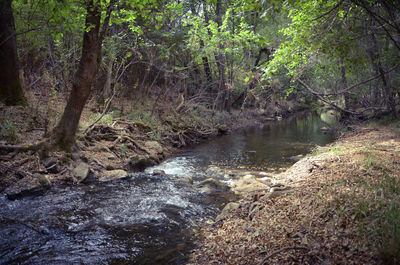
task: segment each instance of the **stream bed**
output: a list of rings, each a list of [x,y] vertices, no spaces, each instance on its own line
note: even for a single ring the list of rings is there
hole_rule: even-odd
[[[196,246],[193,230],[203,221],[216,216],[223,205],[230,200],[223,198],[211,198],[207,195],[199,193],[196,186],[182,180],[186,177],[192,178],[195,183],[209,177],[205,172],[210,165],[227,168],[269,171],[279,171],[293,164],[292,157],[308,153],[316,145],[324,145],[334,140],[332,135],[321,133],[320,128],[324,125],[317,115],[302,115],[280,122],[268,122],[258,127],[250,128],[214,139],[187,149],[142,173],[133,173],[126,179],[103,183],[53,188],[41,196],[11,201],[0,194],[0,264],[183,264],[191,250]],[[155,175],[151,174],[155,169],[162,170],[167,174]],[[24,221],[17,222],[10,219]]]

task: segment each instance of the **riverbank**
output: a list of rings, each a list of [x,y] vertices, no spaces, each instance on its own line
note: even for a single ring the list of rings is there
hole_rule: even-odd
[[[397,122],[390,125],[367,125],[355,127],[332,144],[325,147],[317,148],[313,153],[299,161],[286,171],[277,175],[269,176],[274,184],[269,189],[246,193],[243,200],[233,207],[224,210],[223,218],[217,217],[214,221],[204,225],[198,235],[202,246],[194,252],[188,264],[381,264],[399,264],[400,260],[400,148],[400,124]]]
[[[72,153],[58,152],[3,152],[0,157],[1,165],[0,192],[5,192],[10,199],[20,198],[24,196],[42,193],[53,185],[70,185],[93,181],[106,181],[126,177],[128,172],[141,171],[147,167],[157,164],[166,157],[178,152],[184,147],[234,130],[272,120],[282,118],[282,114],[288,112],[284,108],[281,114],[275,116],[270,113],[259,113],[252,110],[227,112],[217,112],[200,106],[187,104],[177,112],[173,105],[149,100],[133,107],[131,102],[120,100],[118,105],[114,105],[111,110],[102,116],[96,110],[95,104],[91,101],[83,112],[80,125],[80,131],[77,136],[77,145]],[[6,144],[29,145],[39,141],[49,135],[51,129],[62,112],[65,101],[61,98],[56,98],[51,102],[28,107],[12,107],[0,106],[2,114],[0,144]],[[34,102],[41,100],[34,97],[29,101]]]

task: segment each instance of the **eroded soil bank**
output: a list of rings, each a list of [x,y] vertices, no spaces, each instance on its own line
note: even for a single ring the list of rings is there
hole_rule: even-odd
[[[245,198],[236,205],[227,207],[214,221],[204,225],[199,235],[201,247],[194,252],[189,264],[382,264],[399,264],[400,259],[400,125],[398,122],[387,126],[378,125],[358,126],[342,136],[334,143],[328,146],[317,148],[313,153],[299,161],[286,171],[271,177],[273,185],[269,190],[262,190],[245,193]],[[278,189],[285,186],[284,190]]]
[[[52,186],[57,185],[74,185],[80,183],[95,181],[106,181],[124,177],[130,172],[141,171],[145,168],[159,163],[166,157],[178,152],[184,147],[226,133],[231,130],[262,123],[266,121],[277,120],[300,109],[284,105],[280,108],[261,112],[257,110],[231,111],[233,113],[218,112],[199,106],[187,104],[179,112],[175,111],[174,103],[158,103],[150,100],[134,106],[129,102],[121,99],[102,119],[90,127],[100,116],[96,111],[95,104],[91,101],[82,113],[76,148],[72,153],[43,151],[35,152],[9,152],[0,150],[0,192],[5,192],[11,200],[29,195],[41,194]],[[40,98],[37,105],[25,107],[9,107],[0,105],[0,147],[11,144],[22,145],[29,145],[42,140],[51,134],[51,129],[61,114],[65,103],[63,98],[57,98],[50,104],[40,104]],[[32,97],[30,102],[36,102],[36,98]]]

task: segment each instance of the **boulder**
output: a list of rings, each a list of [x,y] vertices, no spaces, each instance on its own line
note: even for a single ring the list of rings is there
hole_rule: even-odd
[[[257,180],[257,178],[253,175],[245,175],[245,176],[241,178],[236,182],[234,183],[233,188],[234,191],[243,192],[250,192],[262,190],[269,189],[269,186]]]
[[[193,184],[193,178],[190,176],[180,176],[179,178],[183,179],[184,181],[190,184]]]
[[[214,178],[223,179],[226,174],[222,169],[216,166],[209,166],[206,171],[206,174]]]
[[[130,158],[126,166],[126,168],[130,171],[138,172],[139,171],[143,171],[148,167],[152,166],[156,164],[155,161],[150,158],[151,157],[145,156],[135,155]]]
[[[74,177],[78,183],[82,182],[83,181],[88,177],[90,169],[89,165],[83,162],[81,162],[73,171]]]
[[[240,206],[240,204],[235,202],[230,202],[223,208],[220,214],[216,217],[215,222],[218,222],[226,218],[226,217],[230,211],[238,209]]]
[[[162,175],[166,175],[165,171],[163,170],[162,170],[157,169],[153,170],[152,174],[153,176]]]
[[[179,175],[175,176],[175,178],[178,182],[183,184],[186,185],[193,185],[193,178],[191,176],[183,175]]]
[[[47,158],[42,161],[43,166],[46,168],[47,172],[55,174],[59,172],[59,169],[57,165],[57,159]]]
[[[57,164],[57,160],[51,158],[47,158],[41,161],[41,162],[46,169],[56,164]]]
[[[216,192],[222,192],[227,191],[230,189],[228,185],[223,183],[222,182],[212,178],[208,178],[200,182],[196,185],[200,189],[202,193],[210,194]]]
[[[115,170],[108,170],[101,172],[99,179],[99,181],[100,181],[104,182],[118,179],[125,178],[129,175],[128,174],[125,170],[119,169]]]
[[[223,212],[229,212],[231,210],[235,210],[239,208],[240,206],[240,204],[236,202],[231,202],[227,204],[226,204],[222,211]]]
[[[162,154],[163,152],[163,147],[158,143],[160,142],[154,141],[146,141],[144,144],[144,146],[149,153],[151,152],[155,152],[157,154]]]
[[[300,155],[290,157],[290,159],[291,161],[296,162],[300,161],[304,156],[300,154]]]
[[[28,177],[18,181],[15,185],[10,186],[3,192],[6,194],[7,198],[11,200],[20,199],[24,197],[29,196],[40,195],[50,188],[51,183],[47,175],[35,174],[35,175]]]
[[[157,162],[161,162],[160,161],[163,157],[163,147],[156,141],[146,141],[143,146],[146,152],[149,154],[150,158],[151,158]]]
[[[259,178],[258,181],[262,182],[263,184],[270,185],[272,184],[272,178],[268,177],[261,177],[263,178]]]

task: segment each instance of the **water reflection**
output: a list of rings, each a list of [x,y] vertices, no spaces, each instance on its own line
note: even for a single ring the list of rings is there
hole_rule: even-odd
[[[177,157],[166,161],[155,168],[164,170],[168,173],[185,175],[190,174],[199,169],[203,170],[206,167],[212,164],[235,168],[239,167],[253,169],[268,170],[272,168],[277,168],[286,167],[294,163],[290,157],[308,153],[316,145],[325,145],[333,140],[333,135],[321,132],[320,128],[325,125],[317,115],[309,114],[305,114],[280,122],[270,122],[258,127],[247,128],[235,133],[223,136],[215,140],[201,144],[183,153]]]

